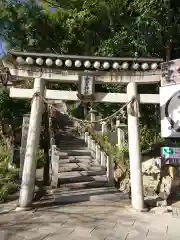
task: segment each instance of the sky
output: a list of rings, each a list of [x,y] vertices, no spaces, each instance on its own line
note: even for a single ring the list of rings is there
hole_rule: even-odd
[[[0,57],[2,57],[4,55],[3,44],[2,40],[0,40]]]
[[[0,58],[4,57],[6,55],[7,51],[7,45],[0,37]]]

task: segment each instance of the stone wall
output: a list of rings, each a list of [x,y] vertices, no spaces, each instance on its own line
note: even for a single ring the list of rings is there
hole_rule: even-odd
[[[143,182],[144,188],[144,192],[145,196],[152,196],[156,194],[157,186],[159,182],[160,177],[160,173],[161,163],[160,157],[151,158],[147,156],[145,157],[143,157],[142,162]],[[129,179],[124,179],[122,175],[122,171],[120,168],[115,170],[114,175],[115,180],[117,188],[119,188],[119,190],[125,192],[129,192],[130,188],[130,183]]]
[[[161,161],[160,157],[152,158],[150,158],[147,156],[142,159],[142,167],[143,177],[144,193],[146,196],[149,195],[155,195],[155,193],[157,188],[158,182],[159,184],[160,175]]]

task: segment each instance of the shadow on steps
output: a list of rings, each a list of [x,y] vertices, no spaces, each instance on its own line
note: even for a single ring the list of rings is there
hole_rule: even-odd
[[[32,205],[36,208],[41,208],[51,206],[66,205],[75,203],[86,202],[93,202],[97,201],[97,205],[99,201],[107,201],[107,205],[108,205],[108,201],[113,202],[117,202],[122,201],[122,203],[126,203],[130,204],[130,201],[128,195],[118,191],[115,188],[111,187],[105,187],[107,188],[89,189],[80,190],[72,191],[58,191],[55,189],[50,192],[52,193],[50,193],[38,202]]]

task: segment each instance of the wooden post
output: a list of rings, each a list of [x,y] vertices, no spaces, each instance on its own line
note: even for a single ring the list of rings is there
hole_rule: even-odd
[[[32,204],[34,191],[36,172],[37,157],[36,157],[39,144],[40,133],[42,116],[43,104],[43,99],[39,96],[34,96],[33,100],[32,98],[31,112],[29,124],[29,128],[27,141],[25,157],[23,172],[22,179],[20,194],[19,203],[20,208],[24,208],[29,206]],[[35,78],[34,83],[34,93],[38,93],[42,96],[44,96],[44,80],[39,78]]]
[[[134,103],[130,103],[127,108],[128,118],[128,130],[129,152],[130,163],[131,183],[132,205],[135,209],[140,210],[140,211],[144,209],[144,196],[143,192],[142,171],[141,155],[140,150],[140,142],[139,121],[139,114],[138,103],[136,100]],[[137,88],[136,83],[132,82],[128,84],[127,89],[128,101],[129,101],[133,98],[137,99]]]

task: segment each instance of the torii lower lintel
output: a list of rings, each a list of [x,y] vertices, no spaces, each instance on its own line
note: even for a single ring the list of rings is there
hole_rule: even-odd
[[[44,97],[48,100],[55,100],[74,101],[79,101],[78,97],[77,96],[77,91],[70,91],[52,90],[48,90],[48,88],[45,92],[45,96]],[[128,102],[128,98],[126,93],[95,93],[95,102],[124,103]],[[10,97],[12,98],[25,99],[31,99],[34,93],[34,90],[32,89],[11,88],[10,88]],[[139,94],[139,102],[142,104],[159,104],[160,102],[159,94]]]

